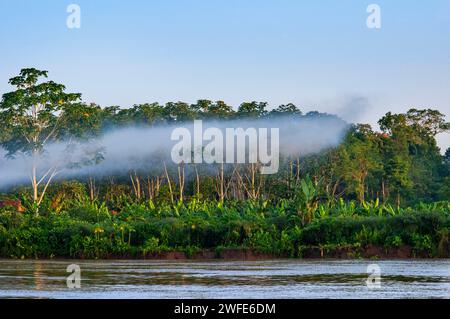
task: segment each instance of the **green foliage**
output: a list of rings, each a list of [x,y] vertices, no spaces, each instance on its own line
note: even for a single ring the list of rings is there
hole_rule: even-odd
[[[160,253],[164,251],[171,251],[169,250],[171,249],[166,246],[162,245],[160,245],[159,240],[159,238],[152,237],[148,239],[147,239],[143,245],[142,248],[143,255],[146,256],[147,254],[151,254]]]
[[[445,213],[435,212],[406,212],[395,216],[371,217],[364,218],[360,217],[353,218],[349,217],[337,217],[327,218],[316,222],[309,225],[303,229],[301,239],[303,244],[312,245],[321,245],[330,243],[341,244],[350,244],[359,243],[363,245],[371,244],[376,245],[384,245],[390,247],[398,247],[404,244],[412,246],[416,249],[431,252],[438,246],[440,238],[439,233],[448,228],[450,224],[449,211]]]
[[[314,111],[304,115],[294,104],[281,105],[269,112],[267,102],[244,102],[236,110],[222,101],[198,100],[194,105],[183,102],[145,103],[122,109],[117,106],[103,108],[95,104],[84,104],[79,93],[66,93],[64,85],[46,80],[48,71],[22,69],[19,75],[9,80],[15,91],[3,94],[0,104],[0,144],[9,157],[26,156],[30,160],[31,188],[18,185],[1,199],[19,201],[21,205],[1,205],[0,210],[0,256],[11,257],[62,256],[96,258],[109,255],[124,256],[145,255],[180,249],[190,256],[200,249],[215,249],[219,247],[243,247],[285,256],[296,256],[307,246],[334,247],[338,245],[375,245],[389,247],[411,246],[419,254],[424,251],[431,255],[448,256],[449,245],[450,149],[442,156],[435,138],[438,133],[447,132],[450,126],[442,113],[429,109],[410,109],[407,113],[395,114],[389,112],[379,120],[381,132],[376,132],[367,124],[351,124],[339,146],[306,156],[302,154],[281,155],[279,174],[261,176],[255,169],[256,165],[241,165],[211,174],[211,165],[203,175],[200,166],[169,167],[167,172],[155,163],[163,160],[156,156],[150,160],[152,166],[144,170],[133,167],[114,176],[89,176],[70,181],[56,178],[62,167],[41,167],[47,146],[53,142],[67,142],[67,157],[62,166],[69,168],[98,164],[103,158],[104,150],[100,147],[84,150],[81,158],[70,158],[78,141],[84,142],[116,127],[170,125],[198,119],[227,120],[284,117],[288,122],[321,118],[341,121],[335,116]],[[184,169],[188,177],[185,182]]]
[[[74,139],[86,139],[99,131],[100,125],[100,118],[101,108],[94,105],[86,105],[80,102],[81,94],[77,93],[66,93],[64,85],[49,81],[40,81],[47,78],[48,72],[32,68],[22,69],[18,76],[12,78],[8,81],[17,90],[3,94],[0,104],[0,121],[3,132],[0,137],[0,146],[7,151],[7,157],[14,158],[18,156],[25,156],[30,164],[30,176],[33,193],[33,200],[36,214],[43,199],[48,186],[61,167],[57,166],[73,167],[77,165],[92,163],[91,155],[98,160],[102,157],[97,151],[87,155],[83,158],[75,160],[68,157],[75,149]],[[42,165],[48,145],[58,141],[63,141],[67,143],[64,162],[58,165],[54,164]]]
[[[105,204],[106,203],[99,204],[96,202],[91,202],[87,201],[85,202],[81,202],[75,201],[73,206],[67,212],[71,218],[92,223],[98,223],[110,219],[110,215],[108,209]]]
[[[46,216],[36,216],[30,213],[21,214],[8,207],[0,209],[0,256],[20,258],[50,257],[99,258],[111,256],[140,257],[171,251],[182,251],[191,256],[201,249],[215,250],[219,247],[244,247],[275,255],[296,257],[304,247],[330,247],[350,245],[361,247],[372,245],[398,248],[408,244],[418,253],[426,252],[430,256],[448,256],[448,231],[450,227],[450,213],[447,202],[429,206],[436,210],[415,212],[412,208],[397,211],[393,214],[378,214],[381,204],[374,203],[363,206],[355,203],[347,204],[340,202],[321,206],[327,213],[318,214],[312,222],[304,225],[297,213],[295,202],[283,202],[278,203],[247,201],[225,203],[193,200],[173,205],[154,205],[150,202],[141,204],[131,203],[116,215],[111,215],[105,205],[87,200],[70,199],[66,201],[63,209],[59,213],[51,212]],[[371,207],[377,207],[370,212]]]
[[[294,201],[298,211],[299,215],[302,219],[303,224],[311,222],[318,207],[318,196],[319,188],[318,186],[319,182],[314,183],[308,176],[306,178],[301,180],[294,190]]]

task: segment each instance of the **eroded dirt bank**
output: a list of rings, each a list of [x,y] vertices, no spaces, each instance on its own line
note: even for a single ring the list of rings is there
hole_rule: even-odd
[[[395,248],[387,248],[378,246],[368,245],[364,247],[335,247],[331,248],[323,247],[306,247],[302,249],[300,254],[293,258],[314,259],[320,258],[343,259],[353,259],[357,258],[378,259],[402,259],[425,258],[449,258],[450,256],[448,251],[435,256],[430,255],[427,251],[419,251],[410,246],[403,246]],[[111,254],[99,259],[138,259],[161,260],[208,260],[212,259],[235,260],[258,260],[284,258],[288,258],[293,257],[288,255],[277,255],[268,253],[264,253],[254,249],[229,248],[217,250],[203,250],[190,254],[180,251],[153,253],[134,255],[129,254],[121,255]],[[83,259],[83,256],[79,256]]]

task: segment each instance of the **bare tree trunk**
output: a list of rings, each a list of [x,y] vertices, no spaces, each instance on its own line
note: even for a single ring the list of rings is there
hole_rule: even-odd
[[[158,196],[160,188],[161,180],[159,176],[156,176],[155,179],[154,179],[149,176],[147,176],[147,180],[146,185],[147,183],[147,188],[148,198],[152,200],[153,200]]]
[[[93,201],[96,199],[97,195],[95,181],[95,179],[90,176],[89,175],[88,182],[88,186],[89,190],[90,200]]]
[[[247,187],[245,182],[243,181],[241,176],[239,174],[238,176],[241,180],[242,184],[246,191],[248,198],[255,200],[259,198],[261,190],[262,184],[262,177],[260,176],[258,181],[258,165],[255,163],[251,163],[248,167],[245,176],[246,181],[248,185],[248,187]]]
[[[253,199],[256,199],[256,175],[255,164],[253,163],[252,162],[250,166],[251,180],[251,195]]]
[[[160,188],[161,184],[161,180],[160,176],[157,176],[156,179],[155,186],[155,190],[154,195],[155,197],[159,195]]]
[[[173,192],[170,179],[165,162],[164,161],[164,166],[165,174],[167,179],[170,195],[171,199],[171,203],[174,204],[174,199]]]
[[[332,197],[335,198],[336,198],[336,194],[337,190],[338,187],[340,182],[339,177],[334,184],[333,186],[332,193]]]
[[[42,202],[49,185],[54,177],[58,174],[57,167],[51,167],[44,173],[42,177],[38,180],[37,174],[36,151],[33,151],[33,160],[31,172],[31,181],[33,192],[33,201],[37,208],[36,214],[38,214],[39,207]],[[39,194],[39,186],[42,182],[44,186],[41,192]]]
[[[36,164],[34,159],[33,158],[32,171],[32,180],[33,196],[33,200],[35,204],[38,202],[38,191],[37,176],[37,169]]]
[[[134,172],[130,173],[130,178],[131,180],[134,193],[137,199],[140,200],[141,198],[141,186],[139,177],[136,172],[135,170]]]
[[[244,189],[245,193],[246,194],[247,198],[251,198],[251,192],[244,181],[241,174],[238,172],[237,171],[237,176],[239,180],[240,189]],[[242,193],[242,199],[244,199],[244,197]],[[248,179],[247,175],[246,177],[245,175],[246,179]],[[242,191],[240,192],[244,193]]]
[[[178,167],[178,175],[179,185],[180,195],[179,199],[182,203],[183,201],[184,187],[185,181],[184,166],[182,162]]]
[[[365,187],[362,183],[364,182],[361,182],[361,184],[359,188],[360,188],[358,194],[358,198],[360,203],[363,203],[365,200],[364,196],[365,194]]]
[[[223,203],[225,198],[225,194],[224,189],[225,191],[224,182],[225,184],[224,177],[224,165],[222,162],[218,173],[218,190],[219,200],[222,204]]]
[[[198,172],[197,165],[194,165],[196,176],[196,196],[199,197],[200,195],[200,180]]]
[[[154,189],[153,182],[150,177],[151,176],[147,176],[146,183],[147,189],[148,199],[153,200],[154,193],[153,190]]]
[[[291,191],[292,185],[293,166],[293,161],[291,160],[289,161],[289,165],[288,182],[288,190]]]

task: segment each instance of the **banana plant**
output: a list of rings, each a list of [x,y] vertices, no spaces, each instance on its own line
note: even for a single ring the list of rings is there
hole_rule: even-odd
[[[309,176],[307,176],[301,180],[299,184],[296,185],[295,190],[294,203],[296,207],[298,214],[302,221],[303,226],[304,225],[311,222],[318,207],[319,201],[319,187],[320,181],[315,183],[311,180]]]
[[[330,208],[328,204],[320,204],[318,207],[318,208],[315,215],[320,219],[323,219],[329,217],[329,212]]]

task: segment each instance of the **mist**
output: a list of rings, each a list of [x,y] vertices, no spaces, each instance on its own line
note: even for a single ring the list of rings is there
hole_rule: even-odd
[[[114,175],[124,175],[131,171],[144,171],[148,173],[155,171],[159,174],[164,164],[168,166],[174,165],[171,158],[171,150],[178,141],[171,140],[171,133],[176,128],[184,127],[193,132],[193,121],[174,125],[164,125],[149,127],[131,127],[110,129],[101,136],[88,142],[78,142],[69,144],[63,142],[47,145],[45,153],[39,158],[38,165],[40,177],[51,167],[57,167],[58,173],[54,179],[80,178],[90,176],[99,178]],[[210,127],[216,127],[223,131],[227,128],[275,128],[279,128],[279,151],[281,156],[306,156],[339,145],[349,126],[346,122],[333,116],[320,115],[322,116],[290,117],[286,116],[260,119],[244,120],[246,119],[214,121],[203,121],[203,132]],[[5,157],[6,151],[0,148],[0,188],[7,188],[28,183],[31,166],[31,159],[26,156],[17,155],[12,159]],[[201,164],[203,174],[208,171],[208,164]],[[204,147],[209,142],[203,142]]]

